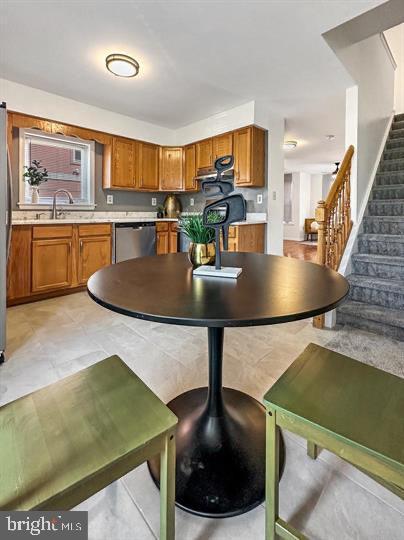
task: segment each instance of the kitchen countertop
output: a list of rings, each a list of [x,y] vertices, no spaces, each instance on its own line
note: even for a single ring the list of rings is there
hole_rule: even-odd
[[[144,222],[153,222],[170,221],[175,222],[179,220],[175,218],[160,218],[149,216],[125,216],[127,217],[117,216],[95,217],[94,215],[87,217],[82,216],[78,217],[71,216],[54,219],[45,218],[41,219],[33,219],[29,217],[22,219],[15,218],[15,213],[13,213],[12,225],[39,225],[72,224],[99,223],[121,223]],[[267,224],[267,220],[261,217],[259,218],[252,215],[248,216],[246,221],[238,222],[233,224],[235,225]]]

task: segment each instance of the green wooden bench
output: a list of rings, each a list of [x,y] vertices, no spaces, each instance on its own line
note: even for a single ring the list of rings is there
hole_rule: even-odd
[[[279,427],[303,436],[308,442],[308,454],[315,458],[319,448],[325,448],[364,471],[400,496],[404,495],[404,379],[395,376],[314,344],[310,344],[265,395],[264,400],[267,411],[266,516],[266,540],[272,540],[278,535],[282,538],[290,540],[307,538],[278,516],[279,469],[278,464]]]
[[[118,356],[112,356],[53,384],[0,407],[0,510],[68,510],[85,500],[153,456],[161,454],[161,491],[160,538],[173,540],[174,535],[175,453],[175,429],[178,419],[129,368]]]

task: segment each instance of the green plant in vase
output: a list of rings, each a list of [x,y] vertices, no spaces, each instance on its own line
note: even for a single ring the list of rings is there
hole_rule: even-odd
[[[215,262],[215,233],[214,229],[203,224],[203,218],[202,214],[194,214],[181,219],[180,226],[181,231],[191,240],[188,252],[189,259],[192,265],[196,267],[203,265],[213,265]]]
[[[27,170],[23,174],[24,181],[26,181],[31,187],[31,202],[35,204],[39,203],[39,188],[40,184],[48,180],[48,172],[46,168],[41,166],[41,161],[37,160],[32,160],[31,165],[23,167]]]

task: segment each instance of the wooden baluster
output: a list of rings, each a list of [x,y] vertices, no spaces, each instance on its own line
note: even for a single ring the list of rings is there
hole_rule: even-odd
[[[327,264],[329,238],[328,237],[328,231],[329,229],[327,225],[328,221],[328,216],[326,210],[326,206],[325,201],[321,200],[318,203],[315,213],[315,219],[319,226],[318,231],[317,260],[317,264],[323,265]],[[324,328],[324,315],[320,315],[313,318],[313,326],[317,328]]]

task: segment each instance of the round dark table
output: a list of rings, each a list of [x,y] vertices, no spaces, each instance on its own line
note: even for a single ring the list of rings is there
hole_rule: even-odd
[[[190,390],[173,399],[167,406],[179,417],[176,439],[177,450],[176,471],[176,504],[189,512],[208,517],[226,517],[243,513],[263,502],[265,495],[265,409],[257,400],[242,392],[222,386],[222,366],[224,327],[267,325],[303,319],[326,312],[336,307],[348,293],[349,285],[344,277],[325,267],[295,259],[261,254],[224,252],[222,262],[223,266],[241,267],[243,271],[238,279],[194,276],[186,254],[174,254],[128,260],[99,270],[88,280],[88,291],[91,298],[104,307],[122,314],[161,323],[207,327],[209,350],[209,386]],[[157,486],[159,482],[159,460],[155,458],[148,463]],[[282,448],[280,467],[282,471],[284,453]]]

